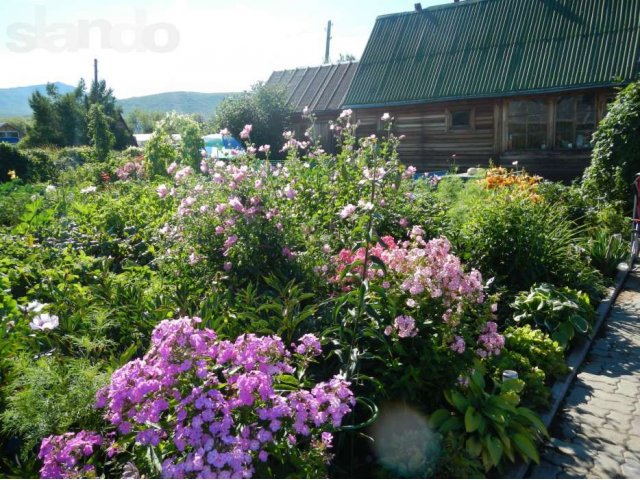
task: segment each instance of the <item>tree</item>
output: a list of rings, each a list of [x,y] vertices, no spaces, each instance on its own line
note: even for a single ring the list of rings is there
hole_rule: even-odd
[[[22,143],[28,146],[59,145],[62,140],[62,135],[59,129],[60,121],[59,114],[50,95],[44,95],[40,92],[36,90],[29,99],[29,104],[33,112],[33,123],[28,127],[26,136]],[[55,86],[51,84],[47,84],[47,93],[51,93],[55,92]]]
[[[126,121],[130,128],[136,133],[152,133],[154,130],[157,123],[162,120],[165,115],[163,112],[151,112],[138,109],[135,109],[126,115]]]
[[[635,174],[640,171],[640,82],[636,82],[629,85],[618,94],[614,102],[610,105],[608,114],[601,122],[593,136],[594,147],[590,166],[586,170],[583,177],[582,186],[584,193],[595,203],[604,203],[621,202],[629,205],[631,201],[631,185]]]
[[[233,135],[238,136],[246,124],[253,125],[251,136],[251,141],[257,145],[269,144],[272,152],[278,152],[283,144],[282,132],[287,129],[289,118],[292,112],[287,102],[287,94],[286,87],[279,85],[267,85],[259,83],[252,87],[251,91],[227,97],[218,105],[212,126],[217,130],[227,128]]]
[[[85,82],[81,79],[74,91],[61,95],[54,84],[47,84],[45,95],[38,91],[33,93],[28,101],[33,111],[33,124],[28,128],[26,137],[23,143],[28,146],[39,146],[50,145],[62,147],[81,145],[85,145],[92,142],[92,134],[87,123],[92,106],[97,104],[101,106],[109,129],[114,138],[114,146],[120,150],[130,145],[130,133],[121,117],[122,113],[121,107],[117,106],[112,90],[107,88],[104,80],[92,83],[91,89],[87,93]]]
[[[103,162],[107,160],[110,151],[116,140],[114,134],[110,131],[109,116],[105,115],[103,106],[98,103],[94,103],[89,110],[87,122],[92,145],[95,150],[97,160]]]
[[[161,121],[157,122],[156,127],[151,137],[145,146],[145,158],[152,175],[166,176],[166,169],[171,162],[178,161],[183,165],[190,166],[195,170],[199,169],[201,158],[200,150],[204,148],[200,126],[194,119],[187,115],[180,115],[173,112],[166,115]],[[180,135],[180,140],[174,141],[172,134]]]
[[[109,123],[110,129],[114,135],[115,139],[115,148],[119,149],[123,149],[130,145],[130,137],[131,135],[122,119],[122,108],[117,105],[117,101],[111,88],[107,88],[105,80],[101,80],[97,82],[94,80],[88,93],[85,97],[85,107],[87,112],[93,104],[97,103],[102,105],[104,113],[109,119]]]

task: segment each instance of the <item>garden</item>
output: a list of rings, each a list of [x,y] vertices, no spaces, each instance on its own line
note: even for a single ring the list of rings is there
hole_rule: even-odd
[[[0,144],[0,437],[0,475],[8,477],[74,478],[81,477],[133,478],[370,477],[380,478],[499,477],[517,462],[539,460],[539,445],[549,435],[538,415],[549,406],[551,385],[567,373],[565,359],[577,341],[590,335],[596,309],[629,252],[626,239],[631,142],[637,142],[639,89],[635,84],[620,93],[595,135],[594,159],[582,182],[567,186],[530,175],[513,165],[488,168],[466,183],[457,176],[430,177],[400,163],[392,117],[384,115],[385,134],[361,138],[348,109],[332,125],[340,153],[329,156],[314,139],[312,114],[307,132],[283,132],[283,151],[251,142],[256,133],[248,124],[239,132],[247,152],[225,162],[201,156],[197,123],[173,115],[161,122],[146,148],[96,153],[97,148],[23,149]],[[181,128],[182,140],[173,146],[170,132]]]

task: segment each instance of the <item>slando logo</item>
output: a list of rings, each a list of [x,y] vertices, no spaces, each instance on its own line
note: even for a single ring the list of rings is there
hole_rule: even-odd
[[[105,19],[79,20],[75,23],[67,22],[47,23],[45,6],[37,6],[35,10],[34,20],[32,24],[24,22],[14,23],[8,26],[6,32],[9,40],[6,45],[9,50],[18,53],[26,53],[40,48],[52,53],[63,52],[75,52],[79,50],[99,47],[105,49],[111,49],[121,53],[136,52],[147,52],[164,53],[174,50],[178,46],[180,39],[180,33],[174,24],[162,22],[148,24],[145,11],[141,10],[135,10],[133,23],[113,23]],[[92,45],[91,31],[99,34],[99,45]]]

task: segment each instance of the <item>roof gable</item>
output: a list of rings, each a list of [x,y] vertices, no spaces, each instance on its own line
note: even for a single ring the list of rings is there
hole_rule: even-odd
[[[378,17],[345,101],[347,107],[421,103],[442,100],[533,93],[610,85],[635,79],[639,70],[640,0],[468,0],[411,12]]]
[[[279,84],[287,86],[288,102],[295,112],[301,112],[306,105],[311,112],[336,111],[341,108],[357,67],[357,62],[335,64],[273,72],[265,84],[270,85]]]

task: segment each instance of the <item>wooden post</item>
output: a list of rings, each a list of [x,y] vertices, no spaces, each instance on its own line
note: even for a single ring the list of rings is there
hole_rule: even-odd
[[[326,43],[325,54],[324,63],[326,64],[330,63],[330,61],[329,54],[330,50],[331,32],[332,22],[329,20],[327,24],[327,30]]]

